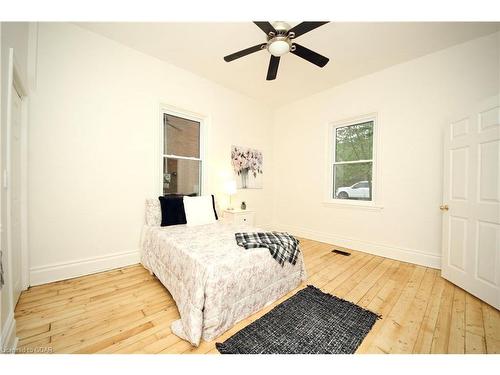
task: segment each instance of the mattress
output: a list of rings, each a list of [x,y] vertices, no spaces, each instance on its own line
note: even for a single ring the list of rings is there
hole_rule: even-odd
[[[296,265],[287,262],[283,267],[273,259],[267,248],[247,249],[237,246],[234,236],[236,232],[254,232],[263,230],[245,225],[218,221],[217,223],[197,226],[178,225],[166,227],[145,226],[143,232],[141,261],[145,268],[155,274],[171,294],[177,305],[181,318],[171,324],[172,332],[197,347],[201,340],[212,341],[238,322],[278,299],[295,288],[307,278],[302,254],[300,252]]]

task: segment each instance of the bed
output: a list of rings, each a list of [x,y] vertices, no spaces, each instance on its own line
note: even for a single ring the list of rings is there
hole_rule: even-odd
[[[201,340],[212,341],[240,321],[275,301],[298,286],[306,277],[304,262],[301,252],[295,265],[287,263],[283,267],[271,256],[268,249],[260,248],[247,250],[237,245],[234,234],[238,232],[255,232],[264,230],[243,224],[234,224],[220,220],[215,223],[192,227],[183,224],[164,227],[158,226],[161,219],[161,211],[155,200],[147,200],[146,205],[146,219],[141,242],[141,262],[145,268],[154,273],[171,294],[177,305],[181,318],[173,322],[171,328],[173,333],[197,347]]]

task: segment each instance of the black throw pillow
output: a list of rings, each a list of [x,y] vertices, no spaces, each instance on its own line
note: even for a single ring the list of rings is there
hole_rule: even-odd
[[[168,226],[172,225],[185,224],[187,223],[186,219],[185,212],[182,195],[168,195],[166,196],[160,196],[159,198],[161,207],[162,217],[161,226]]]

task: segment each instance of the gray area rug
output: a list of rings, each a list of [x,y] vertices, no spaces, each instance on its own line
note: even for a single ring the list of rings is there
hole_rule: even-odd
[[[323,292],[314,286],[309,285],[281,304],[231,337],[223,343],[216,343],[216,347],[220,353],[225,354],[350,354],[354,353],[380,316],[352,303]]]

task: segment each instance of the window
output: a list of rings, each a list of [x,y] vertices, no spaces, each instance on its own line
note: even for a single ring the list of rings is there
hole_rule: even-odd
[[[163,194],[201,195],[202,168],[201,145],[201,121],[191,118],[187,118],[167,113],[163,113],[163,177],[162,182]]]
[[[373,201],[374,141],[375,118],[368,118],[359,121],[339,124],[332,127],[333,145],[332,185],[331,198],[337,200]]]

